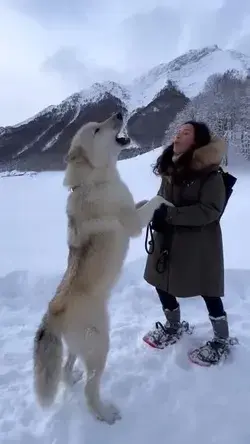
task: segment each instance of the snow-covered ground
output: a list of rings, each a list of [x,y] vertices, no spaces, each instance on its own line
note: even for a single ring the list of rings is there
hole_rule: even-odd
[[[161,318],[161,309],[154,291],[143,281],[142,276],[145,262],[144,237],[132,242],[122,276],[113,293],[110,303],[111,325],[111,348],[102,386],[103,394],[118,404],[123,416],[121,421],[112,426],[97,422],[87,411],[81,384],[77,384],[72,391],[65,391],[62,386],[56,405],[44,413],[35,402],[32,384],[32,349],[34,332],[48,301],[52,296],[66,265],[67,249],[65,241],[66,223],[64,211],[67,192],[62,186],[62,173],[45,173],[33,176],[0,177],[0,198],[1,206],[0,229],[0,249],[1,253],[0,278],[0,442],[4,444],[115,444],[165,442],[173,444],[249,444],[250,438],[249,419],[250,380],[249,376],[250,360],[250,238],[249,229],[250,211],[248,190],[250,183],[250,175],[237,169],[238,182],[222,221],[224,239],[227,295],[225,301],[232,333],[240,339],[240,345],[235,348],[231,359],[223,366],[210,369],[196,367],[188,362],[186,352],[190,346],[208,338],[211,333],[211,328],[201,299],[195,298],[181,302],[184,318],[196,324],[194,335],[185,337],[179,344],[163,351],[151,349],[142,342],[141,337],[154,321]],[[158,187],[158,179],[153,176],[150,166],[158,154],[157,150],[137,158],[121,162],[119,167],[122,175],[131,188],[136,200],[153,197]]]

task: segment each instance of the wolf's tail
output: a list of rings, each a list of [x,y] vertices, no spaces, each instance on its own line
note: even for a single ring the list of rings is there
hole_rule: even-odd
[[[52,315],[46,313],[43,318],[34,338],[33,360],[34,372],[34,386],[37,398],[41,406],[45,407],[51,405],[56,395],[61,376],[61,372],[63,355],[63,348],[60,331],[58,324],[58,320]]]

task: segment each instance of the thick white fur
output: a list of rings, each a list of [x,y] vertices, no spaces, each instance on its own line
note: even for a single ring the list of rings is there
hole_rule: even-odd
[[[118,410],[114,405],[104,404],[100,397],[100,382],[109,349],[109,325],[107,305],[111,290],[119,275],[128,249],[130,238],[138,236],[151,219],[156,208],[162,203],[170,204],[159,196],[155,196],[151,201],[135,203],[129,188],[121,179],[116,164],[121,147],[115,140],[123,122],[114,115],[102,123],[89,123],[83,126],[73,138],[68,155],[64,183],[70,190],[67,203],[69,256],[67,269],[64,276],[35,336],[34,347],[34,369],[36,393],[41,404],[46,405],[51,404],[55,396],[61,376],[62,352],[62,337],[66,343],[69,353],[63,374],[67,381],[72,380],[72,371],[77,356],[85,364],[87,373],[85,392],[88,405],[96,417],[111,424],[120,417]]]

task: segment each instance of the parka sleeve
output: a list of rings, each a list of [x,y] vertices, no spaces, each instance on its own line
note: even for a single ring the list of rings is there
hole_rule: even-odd
[[[168,210],[166,220],[168,224],[179,226],[203,226],[219,219],[223,211],[225,202],[225,188],[223,180],[220,174],[214,174],[209,176],[203,185],[202,185],[199,202],[193,205],[177,207],[169,207]]]

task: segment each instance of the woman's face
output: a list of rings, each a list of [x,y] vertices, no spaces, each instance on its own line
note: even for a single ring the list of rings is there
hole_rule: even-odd
[[[194,132],[194,128],[192,124],[183,124],[179,129],[175,137],[173,142],[174,144],[174,153],[179,154],[185,153],[187,151],[193,146],[194,142],[195,133]]]

